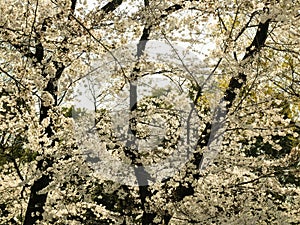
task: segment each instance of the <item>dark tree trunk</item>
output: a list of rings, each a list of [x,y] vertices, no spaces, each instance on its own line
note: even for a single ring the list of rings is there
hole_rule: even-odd
[[[43,174],[39,179],[35,180],[33,184],[30,189],[30,196],[25,216],[24,225],[31,225],[35,224],[38,220],[40,221],[43,219],[44,207],[46,203],[48,195],[48,192],[41,194],[38,193],[49,185],[52,180],[51,177],[52,173],[48,171],[48,174]],[[56,68],[55,78],[49,80],[47,85],[44,91],[48,92],[52,96],[54,100],[52,106],[45,105],[43,100],[41,104],[40,115],[40,122],[41,122],[50,115],[47,114],[52,107],[57,105],[57,92],[58,88],[56,84],[63,72],[65,67],[62,63],[53,62]],[[44,172],[48,168],[52,166],[54,162],[54,159],[48,156],[46,156],[38,162],[37,166],[37,170]],[[48,127],[45,128],[45,132],[48,138],[51,139],[53,135],[53,123],[50,118],[50,123]],[[52,140],[52,148],[57,140]],[[44,142],[41,142],[41,146],[43,147]],[[44,78],[48,74],[43,74]]]
[[[227,112],[232,106],[237,94],[237,90],[240,90],[245,84],[247,80],[246,74],[242,73],[238,73],[237,77],[232,77],[229,83],[229,85],[224,94],[224,96],[216,110],[216,123],[218,124],[214,130],[222,126],[225,121],[225,119]],[[257,31],[255,36],[250,46],[246,48],[245,54],[242,60],[244,61],[249,58],[254,56],[258,52],[259,52],[264,45],[267,38],[270,20],[268,20],[263,23],[259,23]],[[190,183],[187,187],[185,186],[179,185],[173,194],[172,200],[178,201],[183,199],[184,197],[189,196],[194,194],[194,190]],[[205,127],[203,131],[199,136],[201,137],[198,141],[197,145],[200,149],[206,146],[208,146],[211,139],[210,135],[211,136],[214,131],[212,131],[212,127],[210,122],[208,122]],[[203,153],[195,152],[190,162],[198,169],[203,161]],[[191,171],[186,173],[186,177],[192,174],[195,179],[197,179],[201,176],[198,171]],[[199,97],[202,95],[202,90],[198,90],[195,102],[197,102]],[[168,181],[168,179],[164,181]]]

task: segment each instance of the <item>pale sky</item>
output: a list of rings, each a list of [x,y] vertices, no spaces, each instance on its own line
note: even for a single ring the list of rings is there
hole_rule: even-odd
[[[146,47],[146,51],[152,61],[157,62],[162,62],[168,64],[174,64],[185,71],[186,71],[184,67],[185,65],[189,70],[192,67],[191,62],[194,67],[203,68],[204,54],[208,52],[208,50],[214,48],[214,43],[207,43],[202,45],[198,44],[193,44],[193,48],[197,48],[197,52],[189,50],[186,54],[185,52],[192,44],[187,42],[175,43],[171,43],[176,49],[177,53],[174,53],[171,46],[165,42],[152,40],[147,43]],[[141,81],[147,84],[153,83],[150,86],[149,84],[147,89],[145,84],[142,88],[140,83],[138,90],[139,98],[150,92],[151,87],[158,86],[163,87],[161,86],[172,85],[174,86],[166,77],[159,75],[151,75],[146,77]],[[82,95],[74,101],[75,106],[88,109],[93,109],[93,104],[91,100],[92,98],[88,94],[84,94],[85,90],[82,82],[77,84],[77,88],[82,91],[83,95]],[[96,4],[98,5],[97,0],[87,0],[88,10],[91,10]],[[135,55],[136,53],[136,46],[137,42],[133,42],[126,45],[131,46],[132,54]],[[194,68],[194,73],[201,73],[199,74],[195,74],[195,77],[200,77],[198,76],[204,75],[202,70],[197,72]],[[119,8],[121,9],[128,8],[128,3],[124,2]],[[104,82],[112,82],[110,80],[101,79],[101,83],[103,89],[105,86]],[[81,7],[84,0],[80,0],[79,3],[78,8]],[[108,1],[101,1],[100,6],[105,5]],[[137,0],[136,7],[139,3],[143,4],[143,1]],[[131,6],[130,11],[133,12],[138,8],[132,8]],[[179,61],[177,54],[181,55]],[[182,63],[180,60],[184,62],[184,66]],[[109,103],[113,105],[113,102]],[[203,26],[203,31],[205,28]],[[114,52],[119,50],[114,50]],[[128,92],[128,88],[126,91]]]

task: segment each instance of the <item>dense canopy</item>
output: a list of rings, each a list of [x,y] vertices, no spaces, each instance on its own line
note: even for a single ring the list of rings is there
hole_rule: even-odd
[[[81,0],[1,0],[0,6],[0,224],[75,224],[300,224],[300,29],[300,0],[205,0],[201,1],[183,0],[160,1],[136,0],[85,1]]]

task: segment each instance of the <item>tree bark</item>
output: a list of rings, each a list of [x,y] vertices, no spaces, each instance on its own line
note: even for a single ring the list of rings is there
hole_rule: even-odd
[[[233,103],[236,98],[237,94],[237,90],[240,90],[245,84],[247,80],[247,75],[239,72],[237,76],[232,77],[221,101],[216,111],[217,119],[216,117],[216,122],[222,124],[225,122],[225,118],[228,110],[232,107]],[[261,50],[264,45],[268,35],[268,30],[270,21],[269,19],[264,22],[260,22],[257,29],[256,34],[250,46],[246,48],[245,54],[242,60],[243,61],[247,60],[252,57]],[[212,130],[211,122],[208,122],[205,127],[199,138],[197,143],[197,147],[201,149],[202,148],[209,145],[210,137],[213,131]],[[182,199],[187,196],[193,195],[194,191],[193,187],[189,184],[187,186],[179,185],[175,190],[172,198],[177,201]],[[198,169],[203,161],[203,153],[195,152],[190,162]],[[195,180],[201,178],[199,171],[191,171],[186,173],[186,177],[192,174]],[[200,97],[202,93],[200,89],[196,95]]]

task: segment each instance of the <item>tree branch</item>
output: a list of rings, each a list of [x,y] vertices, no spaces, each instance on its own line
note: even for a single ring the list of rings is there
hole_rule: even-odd
[[[113,11],[119,6],[122,4],[123,0],[114,0],[110,2],[106,4],[106,5],[101,8],[101,12],[102,11],[106,13],[112,12]]]

